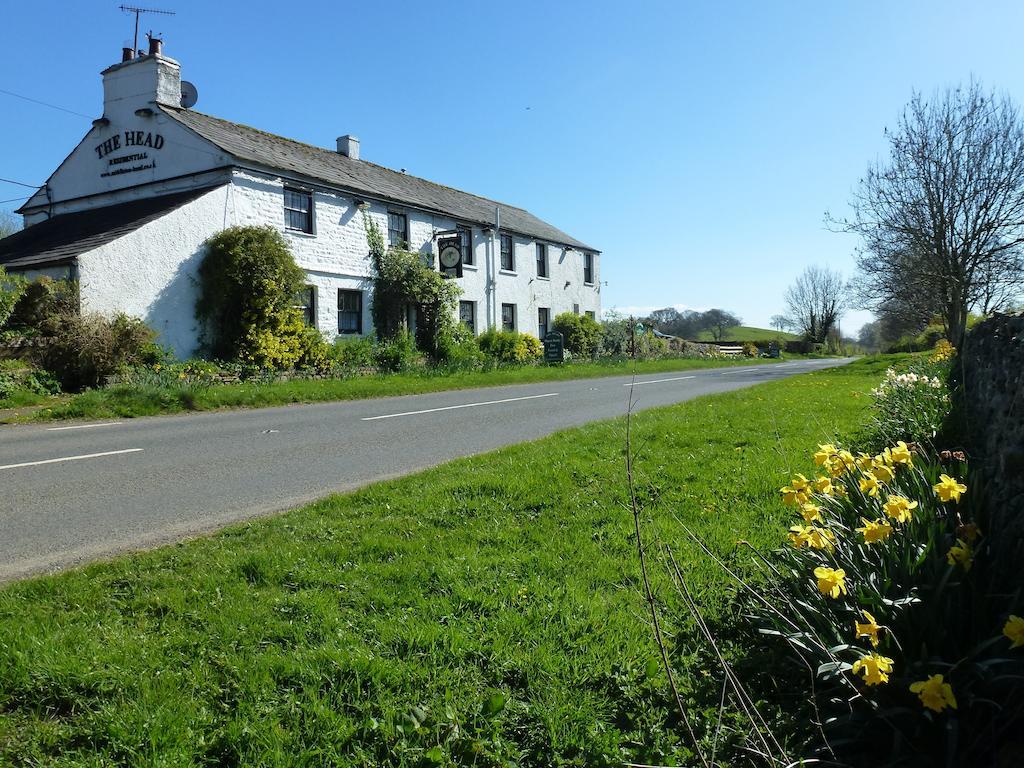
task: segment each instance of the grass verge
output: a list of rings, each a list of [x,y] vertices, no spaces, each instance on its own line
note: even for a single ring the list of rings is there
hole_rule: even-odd
[[[0,592],[0,765],[469,765],[484,766],[621,765],[622,760],[665,765],[687,764],[643,612],[623,479],[623,419],[586,426],[326,500],[280,516],[228,529],[211,537],[8,586]],[[774,492],[814,443],[854,431],[887,362],[875,359],[638,414],[634,424],[645,513],[656,527],[678,514],[711,545],[725,552],[741,537],[761,546],[777,545],[785,513]],[[691,628],[677,626],[674,647],[685,695],[695,710],[712,718],[720,685]],[[725,579],[682,540],[677,551],[708,619],[728,625],[733,611]]]
[[[76,418],[127,418],[193,411],[202,411],[229,408],[254,408],[295,404],[417,394],[449,390],[531,383],[629,374],[632,369],[631,361],[602,361],[559,366],[530,366],[503,368],[490,371],[430,371],[355,377],[342,379],[305,380],[265,383],[238,383],[199,388],[186,386],[172,388],[116,386],[84,392],[52,407],[35,411],[28,419],[45,420]],[[757,359],[719,360],[691,359],[665,359],[636,362],[637,373],[655,373],[737,365],[770,364],[778,361]],[[24,417],[9,417],[7,421],[25,421]]]

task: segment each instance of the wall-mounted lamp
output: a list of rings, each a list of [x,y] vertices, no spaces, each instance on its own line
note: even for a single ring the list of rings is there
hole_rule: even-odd
[[[361,211],[365,211],[369,209],[370,205],[367,201],[360,199],[355,199],[354,201],[355,207]]]
[[[570,245],[566,245],[568,246],[565,246],[564,251],[567,253],[574,251],[576,249],[572,246]]]
[[[99,128],[100,127],[105,127],[110,124],[110,120],[105,117],[101,117],[93,120],[92,123],[93,127]]]
[[[571,287],[570,286],[572,281],[566,280],[564,287],[565,288]]]
[[[139,117],[151,117],[154,115],[154,111],[152,109],[147,107],[144,107],[139,109],[135,110],[135,115]]]

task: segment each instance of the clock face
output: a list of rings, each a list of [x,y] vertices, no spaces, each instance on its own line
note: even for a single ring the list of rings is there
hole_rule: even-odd
[[[449,245],[441,250],[439,257],[441,265],[446,268],[451,268],[456,266],[459,262],[461,258],[461,254],[459,248],[455,246]]]

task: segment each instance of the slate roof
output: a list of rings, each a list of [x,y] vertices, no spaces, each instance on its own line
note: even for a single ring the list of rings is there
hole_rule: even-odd
[[[68,264],[79,255],[101,246],[127,234],[221,185],[212,185],[183,192],[131,201],[57,216],[29,227],[0,240],[0,264],[9,270],[27,269]]]
[[[494,224],[495,205],[501,209],[501,229],[536,238],[596,252],[593,248],[520,208],[471,194],[362,160],[354,160],[335,151],[306,144],[191,110],[160,106],[161,110],[178,122],[194,131],[235,158],[279,170],[298,174],[369,197],[412,206],[443,214],[452,218],[482,225]]]

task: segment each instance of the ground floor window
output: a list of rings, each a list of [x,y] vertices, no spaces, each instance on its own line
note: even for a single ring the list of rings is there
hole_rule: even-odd
[[[549,324],[550,310],[547,308],[538,308],[538,337],[543,340],[549,331]]]
[[[586,311],[585,314],[591,319],[596,321],[596,313],[593,311]]]
[[[503,303],[501,308],[502,314],[502,324],[503,330],[510,331],[514,331],[516,328],[516,305],[509,303]]]
[[[362,291],[354,290],[338,289],[338,334],[362,334]]]
[[[475,334],[476,330],[475,317],[475,302],[469,301],[459,301],[459,321],[471,331]]]
[[[307,285],[300,290],[296,297],[296,303],[294,306],[302,312],[306,325],[316,328],[316,290],[315,286]]]
[[[576,316],[580,314],[580,306],[578,303],[574,303],[573,306],[573,312]]]

